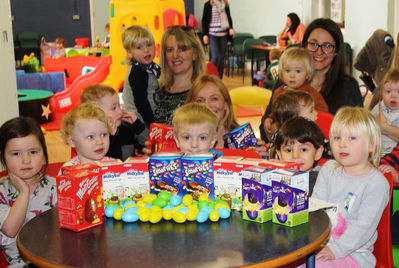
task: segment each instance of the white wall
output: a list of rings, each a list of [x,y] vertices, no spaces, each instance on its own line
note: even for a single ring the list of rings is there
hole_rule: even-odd
[[[101,44],[104,40],[106,35],[105,29],[104,29],[106,24],[109,23],[109,4],[110,0],[92,0],[93,4],[93,15],[92,13],[94,25],[94,42],[97,35],[98,36]]]

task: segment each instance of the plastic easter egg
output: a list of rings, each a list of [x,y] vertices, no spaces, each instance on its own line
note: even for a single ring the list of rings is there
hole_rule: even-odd
[[[177,195],[171,197],[169,202],[170,202],[171,205],[176,206],[180,205],[182,201],[182,197]]]
[[[110,217],[109,218],[113,217],[113,214],[115,210],[119,208],[118,206],[109,206],[107,207],[106,207],[104,212],[106,217]]]
[[[128,205],[124,205],[123,209],[124,207],[124,210],[126,210],[131,207],[137,207],[137,208],[139,207],[135,204],[126,204]]]
[[[177,206],[173,207],[172,212],[178,211],[177,210],[186,207],[182,205]]]
[[[158,198],[161,198],[167,200],[169,203],[169,201],[173,195],[169,192],[163,191],[158,194]]]
[[[214,209],[208,206],[205,206],[201,208],[200,211],[201,213],[201,211],[207,213],[208,214]]]
[[[140,207],[144,207],[146,204],[143,200],[139,200],[137,203],[138,206]]]
[[[146,203],[151,203],[158,197],[154,194],[145,194],[143,197],[143,201]]]
[[[198,213],[198,211],[193,210],[189,210],[186,214],[186,219],[189,221],[195,221]]]
[[[198,202],[198,208],[201,209],[203,207],[208,206],[208,201],[206,200],[202,200]]]
[[[167,200],[160,198],[156,198],[152,203],[152,205],[157,206],[162,208],[166,206],[167,204]]]
[[[161,208],[157,206],[152,206],[150,209],[151,213],[153,211],[159,212],[162,212],[162,208]]]
[[[116,220],[121,220],[122,215],[124,211],[122,208],[117,208],[114,212],[113,214],[113,218]]]
[[[123,209],[127,209],[125,208],[130,205],[135,205],[136,204],[135,201],[131,200],[125,200],[127,201],[123,202]]]
[[[198,201],[193,201],[193,203],[191,205],[198,207]]]
[[[179,209],[175,211],[177,212],[181,212],[185,214],[190,210],[186,207],[182,208]]]
[[[211,201],[209,201],[208,204],[208,206],[214,208],[215,204],[215,202]]]
[[[220,216],[218,212],[216,211],[218,210],[213,210],[211,211],[210,211],[209,215],[209,219],[213,222],[217,222],[219,220]]]
[[[183,205],[187,206],[187,207],[191,205],[193,201],[193,199],[192,195],[188,194],[184,196],[182,200]]]
[[[131,211],[125,211],[122,215],[122,221],[130,223],[131,222],[135,222],[139,219],[139,215],[135,212]]]
[[[188,207],[189,210],[193,210],[196,211],[197,214],[199,212],[199,208],[193,205],[191,205],[189,206]]]
[[[146,207],[140,207],[140,208],[136,210],[136,214],[137,213],[140,215],[145,212],[148,212],[148,214],[150,209]]]
[[[202,223],[206,221],[207,221],[208,217],[208,214],[202,211],[202,212],[200,211],[197,215],[196,219],[198,223]]]
[[[162,210],[168,210],[166,209],[171,210],[175,207],[169,204],[168,205],[162,208]]]
[[[158,212],[155,211],[151,213],[149,219],[150,222],[153,223],[158,223],[162,218],[162,214],[159,210]]]
[[[140,221],[144,222],[148,222],[150,217],[150,212],[148,211],[144,211],[146,212],[142,212],[140,215],[139,213],[139,217]]]
[[[162,213],[163,219],[168,220],[172,219],[173,214],[172,210],[168,209],[167,210],[163,210]]]
[[[228,209],[230,212],[231,208],[230,207],[225,205],[226,204],[218,203],[216,204],[215,205],[214,209],[217,209],[222,207]]]
[[[220,218],[225,219],[229,218],[231,213],[230,210],[224,207],[220,207],[216,209],[218,212],[220,216]]]
[[[125,211],[125,212],[129,211],[131,212],[135,212],[138,213],[136,211],[141,207],[135,206],[130,206],[132,207],[128,207]]]
[[[199,202],[203,200],[209,201],[208,200],[208,196],[205,194],[201,194],[198,199]]]
[[[218,204],[222,204],[226,206],[226,207],[230,207],[229,203],[227,201],[219,199],[216,199],[216,203]]]
[[[186,221],[186,217],[184,213],[180,212],[176,212],[174,213],[173,214],[173,220],[178,223],[182,223]]]
[[[146,207],[150,209],[151,209],[153,205],[151,204],[146,204],[145,207]]]

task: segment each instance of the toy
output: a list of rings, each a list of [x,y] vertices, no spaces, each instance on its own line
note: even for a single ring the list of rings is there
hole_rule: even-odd
[[[26,72],[31,72],[29,73],[36,72],[40,72],[41,70],[38,59],[37,58],[33,52],[28,56],[29,55],[24,55],[23,60],[21,64],[22,66],[26,66]]]

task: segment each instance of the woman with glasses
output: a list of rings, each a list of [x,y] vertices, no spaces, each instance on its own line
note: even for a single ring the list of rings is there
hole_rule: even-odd
[[[342,33],[338,25],[330,19],[323,18],[319,18],[310,23],[306,29],[303,39],[302,46],[308,50],[312,57],[314,68],[314,75],[310,85],[315,89],[321,93],[328,106],[329,113],[334,114],[343,106],[363,106],[363,102],[358,83],[352,76],[345,71],[345,64],[344,43]],[[271,136],[274,131],[272,120],[266,115],[270,114],[271,106],[270,102],[265,114],[262,119],[262,123],[260,129],[263,139],[267,140],[267,136]]]

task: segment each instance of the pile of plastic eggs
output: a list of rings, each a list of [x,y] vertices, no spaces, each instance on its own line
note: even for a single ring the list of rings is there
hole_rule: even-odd
[[[173,220],[178,223],[183,223],[186,221],[196,221],[200,223],[206,222],[208,219],[213,222],[217,222],[220,219],[225,219],[230,217],[231,211],[227,202],[223,200],[212,201],[204,194],[200,196],[198,201],[193,200],[193,196],[188,194],[182,197],[177,195],[173,195],[168,192],[161,192],[157,195],[153,194],[145,194],[142,199],[136,202],[132,200],[125,200],[119,204],[112,204],[105,202],[105,216],[117,220],[121,220],[129,223],[138,221],[156,223],[162,220]]]

